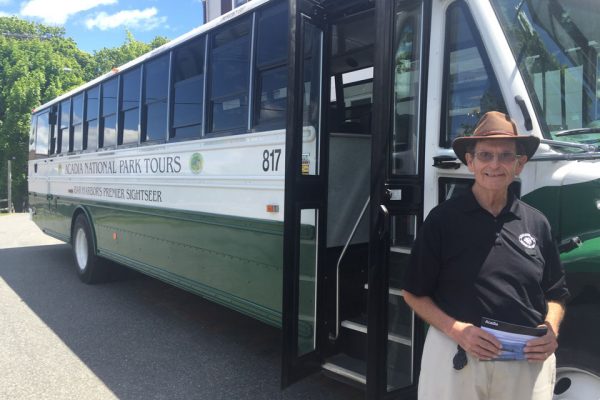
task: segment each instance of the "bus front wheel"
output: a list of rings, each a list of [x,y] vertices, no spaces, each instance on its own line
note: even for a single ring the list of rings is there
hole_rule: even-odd
[[[93,239],[89,222],[84,214],[79,214],[76,218],[73,228],[72,235],[72,252],[75,264],[76,270],[81,281],[88,284],[98,283],[104,281],[107,276],[107,267],[104,261],[96,255]]]

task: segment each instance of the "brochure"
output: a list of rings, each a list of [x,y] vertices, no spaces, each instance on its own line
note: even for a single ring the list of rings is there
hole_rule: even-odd
[[[527,342],[532,339],[543,336],[547,333],[547,327],[531,327],[513,324],[496,320],[491,318],[482,317],[481,322],[481,328],[486,331],[494,335],[502,344],[502,352],[495,360],[522,360],[526,359],[524,352],[524,348]]]

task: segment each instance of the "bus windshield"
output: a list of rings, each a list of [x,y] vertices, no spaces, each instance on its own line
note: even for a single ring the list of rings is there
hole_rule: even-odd
[[[583,143],[596,143],[600,141],[600,54],[600,25],[598,21],[600,16],[597,0],[492,0],[496,11],[509,42],[520,70],[525,80],[537,113],[540,118],[541,128],[545,137],[551,139]]]

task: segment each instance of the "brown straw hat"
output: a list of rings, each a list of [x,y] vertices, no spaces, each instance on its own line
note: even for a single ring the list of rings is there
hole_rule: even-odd
[[[465,157],[466,150],[469,144],[475,144],[477,140],[500,139],[512,139],[521,144],[528,159],[531,159],[538,147],[540,142],[539,138],[532,136],[526,136],[518,134],[515,122],[506,114],[496,111],[492,111],[484,114],[477,124],[471,136],[458,137],[453,141],[452,146],[458,158],[465,164],[467,164]]]

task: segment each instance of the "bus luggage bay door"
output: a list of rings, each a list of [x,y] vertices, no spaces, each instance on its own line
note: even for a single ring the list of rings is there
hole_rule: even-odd
[[[423,160],[425,96],[427,56],[429,1],[399,0],[392,1],[376,0],[375,7],[376,41],[374,66],[373,103],[373,126],[369,265],[368,282],[367,399],[416,399],[419,360],[422,347],[423,325],[403,300],[402,280],[408,261],[412,244],[423,213]]]
[[[321,324],[322,282],[325,239],[327,171],[324,156],[327,152],[327,139],[322,137],[323,105],[321,96],[327,85],[323,78],[323,57],[324,35],[318,6],[307,0],[290,1],[290,24],[288,92],[286,147],[286,171],[284,223],[283,286],[282,321],[283,329],[282,370],[282,387],[286,387],[307,375],[320,369],[319,336],[323,330]]]

